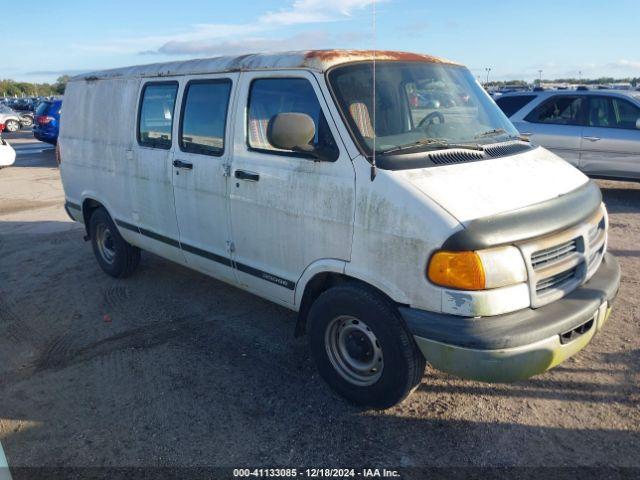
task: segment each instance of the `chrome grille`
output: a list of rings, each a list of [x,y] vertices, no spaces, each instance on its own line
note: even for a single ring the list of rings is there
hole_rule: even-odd
[[[589,279],[598,270],[606,249],[606,239],[607,219],[605,209],[602,205],[595,214],[584,223],[554,234],[522,243],[518,245],[527,263],[528,278],[531,300],[531,306],[535,308],[548,304],[562,297]]]

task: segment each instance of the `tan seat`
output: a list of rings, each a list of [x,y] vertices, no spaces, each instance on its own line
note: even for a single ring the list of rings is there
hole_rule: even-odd
[[[373,138],[375,134],[367,105],[361,102],[351,103],[349,109],[350,113],[363,138]]]

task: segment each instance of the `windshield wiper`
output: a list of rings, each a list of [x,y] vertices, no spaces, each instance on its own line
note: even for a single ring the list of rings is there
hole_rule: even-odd
[[[476,138],[480,138],[502,134],[506,134],[507,132],[505,129],[501,128],[496,128],[494,129],[488,130],[477,134],[473,137]]]
[[[501,128],[496,128],[494,129],[488,130],[475,135],[474,137],[475,139],[479,139],[485,137],[502,135],[503,134],[507,134],[509,139],[518,139],[519,137],[520,136],[508,135],[508,132],[505,129]]]
[[[450,143],[448,141],[439,139],[426,139],[415,142],[411,144],[394,147],[377,153],[383,155],[395,153],[407,150],[410,150],[425,146],[431,147],[435,150],[454,149],[456,148],[472,150],[482,150],[481,146],[472,144]]]

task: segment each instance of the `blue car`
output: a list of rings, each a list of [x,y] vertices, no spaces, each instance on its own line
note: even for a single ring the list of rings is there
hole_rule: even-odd
[[[52,100],[40,103],[36,111],[33,132],[35,138],[41,141],[55,145],[58,139],[60,123],[60,115],[62,104],[62,100]]]

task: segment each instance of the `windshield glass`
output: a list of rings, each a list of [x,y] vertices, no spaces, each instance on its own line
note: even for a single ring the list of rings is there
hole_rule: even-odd
[[[381,154],[457,147],[474,146],[502,141],[518,137],[518,132],[465,67],[446,64],[409,62],[377,62],[375,76],[375,112],[374,107],[373,63],[365,62],[336,68],[329,73],[329,80],[338,102],[353,131],[358,142],[368,154],[372,153],[375,145],[376,152]]]

